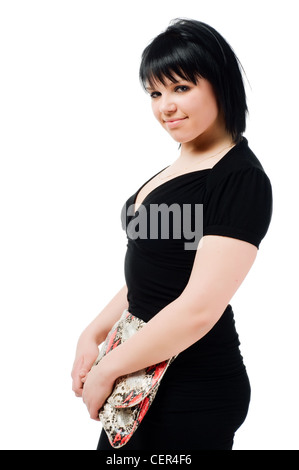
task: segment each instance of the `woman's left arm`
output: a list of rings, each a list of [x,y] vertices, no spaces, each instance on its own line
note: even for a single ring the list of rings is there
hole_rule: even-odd
[[[188,283],[180,296],[165,307],[148,322],[144,327],[128,340],[116,348],[103,358],[98,365],[91,370],[84,385],[83,398],[92,419],[98,419],[98,412],[111,392],[115,381],[118,377],[160,362],[178,354],[206,335],[219,320],[228,304],[248,273],[256,257],[257,248],[253,245],[241,240],[226,237],[209,235],[202,238],[197,251]]]

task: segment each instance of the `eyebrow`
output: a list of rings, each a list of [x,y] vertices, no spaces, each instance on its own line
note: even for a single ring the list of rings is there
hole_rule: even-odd
[[[180,80],[176,81],[171,81],[170,87],[172,85],[176,85],[186,81],[189,82],[189,80],[182,78]],[[153,86],[149,86],[151,85],[147,86],[144,88],[148,91],[153,91],[156,89],[152,87]]]

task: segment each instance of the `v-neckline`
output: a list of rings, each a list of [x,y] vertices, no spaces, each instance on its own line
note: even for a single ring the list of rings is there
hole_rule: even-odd
[[[176,179],[188,176],[193,173],[196,174],[202,172],[210,171],[214,169],[221,164],[221,162],[225,161],[231,154],[235,152],[235,149],[239,148],[242,143],[247,143],[246,137],[242,137],[242,140],[234,145],[226,154],[211,167],[192,171],[178,175],[162,183],[148,193],[144,198],[136,211],[136,201],[139,194],[142,188],[159,174],[163,172],[167,168],[171,165],[164,168],[153,176],[142,185],[136,192],[133,199],[134,215],[135,216],[139,209],[144,203],[147,199],[149,197],[157,190],[163,186],[167,185],[167,184]]]
[[[167,166],[153,176],[142,185],[136,192],[133,200],[134,210],[134,216],[135,216],[139,209],[144,203],[147,199],[149,197],[157,190],[162,187],[166,185],[172,181],[182,177],[189,176],[190,174],[208,171],[211,171],[214,167],[210,168],[202,169],[189,172],[178,175],[172,178],[167,181],[163,182],[149,192],[144,198],[138,207],[138,209],[136,209],[136,201],[139,194],[143,187],[158,175],[164,171],[164,170],[169,167]],[[218,162],[213,166],[216,166]]]

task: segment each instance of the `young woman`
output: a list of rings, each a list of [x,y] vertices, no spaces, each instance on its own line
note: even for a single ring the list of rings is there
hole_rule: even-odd
[[[123,450],[201,450],[232,449],[235,432],[245,420],[250,400],[250,385],[241,354],[230,301],[249,271],[256,257],[259,245],[266,233],[271,219],[272,203],[271,184],[259,161],[250,149],[244,136],[247,109],[245,93],[239,63],[233,51],[221,35],[207,24],[185,19],[175,21],[144,50],[139,77],[150,96],[154,115],[161,125],[180,146],[180,155],[168,166],[152,177],[127,200],[124,220],[126,229],[138,217],[141,207],[148,213],[153,205],[177,205],[181,208],[203,205],[202,238],[194,249],[186,247],[187,238],[182,230],[180,238],[171,233],[169,237],[141,237],[129,235],[125,263],[126,284],[80,336],[73,368],[73,389],[77,396],[82,396],[92,419],[98,419],[98,412],[111,392],[116,378],[178,355],[165,374],[155,399],[142,423]],[[138,333],[104,357],[96,367],[91,368],[98,354],[98,346],[125,309],[148,323]],[[103,430],[97,449],[112,449]],[[193,228],[198,226],[195,212],[191,210]]]

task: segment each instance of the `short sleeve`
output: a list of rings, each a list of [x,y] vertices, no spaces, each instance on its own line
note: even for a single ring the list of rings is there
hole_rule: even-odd
[[[267,232],[271,220],[272,212],[272,190],[270,180],[266,174],[262,169],[254,167],[239,169],[219,178],[207,190],[203,210],[204,223],[203,226],[203,235],[217,235],[235,238],[248,242],[258,247]]]

